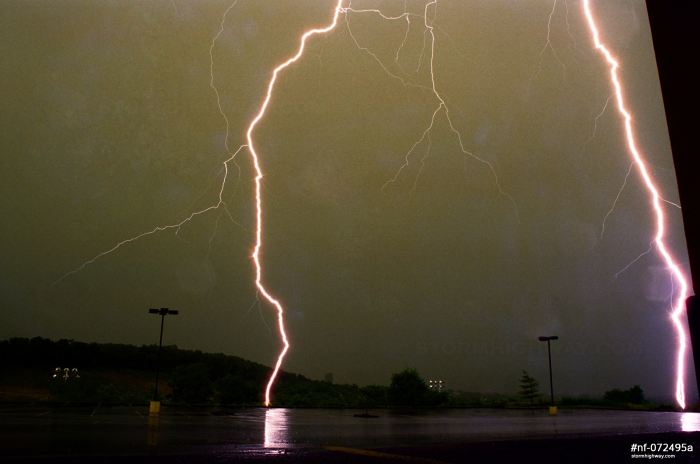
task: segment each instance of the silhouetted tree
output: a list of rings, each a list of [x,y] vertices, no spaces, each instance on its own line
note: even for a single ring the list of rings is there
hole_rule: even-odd
[[[605,392],[604,399],[610,402],[617,403],[643,404],[645,400],[644,394],[642,388],[638,385],[634,385],[633,387],[627,390],[623,390],[615,389]]]
[[[539,396],[538,383],[535,379],[528,374],[527,371],[523,370],[522,375],[520,379],[520,383],[519,396],[525,400],[528,400],[532,405],[535,399]]]
[[[402,406],[410,406],[423,405],[427,403],[429,392],[428,386],[415,369],[406,369],[398,373],[392,374],[391,383],[388,393],[389,402],[393,405]]]

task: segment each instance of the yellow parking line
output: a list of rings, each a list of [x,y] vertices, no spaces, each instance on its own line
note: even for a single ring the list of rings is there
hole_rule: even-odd
[[[434,464],[445,464],[444,461],[439,461],[431,459],[395,454],[364,449],[339,446],[325,446],[324,449],[331,451],[369,457],[376,458],[380,458],[398,461],[405,461],[417,463]]]

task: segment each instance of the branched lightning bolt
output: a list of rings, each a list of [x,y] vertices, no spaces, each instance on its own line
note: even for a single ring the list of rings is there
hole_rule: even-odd
[[[234,0],[222,14],[217,34],[213,37],[209,47],[210,67],[210,87],[215,94],[218,111],[225,123],[225,135],[224,142],[227,153],[230,155],[232,154],[229,146],[230,124],[229,120],[221,105],[220,93],[215,85],[214,78],[214,62],[213,51],[219,38],[224,31],[225,22],[228,14],[235,7],[239,0]],[[240,168],[236,162],[236,165],[239,171],[239,178],[240,176]]]
[[[422,43],[422,47],[417,64],[415,71],[416,74],[418,74],[422,68],[424,59],[427,40],[428,29],[426,28],[423,32]],[[425,18],[424,23],[427,23],[427,4],[426,6],[426,14]]]
[[[414,182],[410,192],[410,194],[414,194],[413,193],[417,187],[418,181],[420,177],[425,166],[425,161],[430,155],[432,144],[432,139],[429,132],[428,134],[428,141],[426,151],[424,155],[420,161],[420,166],[417,174],[414,180]]]
[[[193,212],[179,222],[155,227],[150,230],[118,242],[113,247],[98,254],[62,276],[51,284],[56,285],[68,277],[81,271],[101,258],[114,252],[126,245],[145,237],[170,230],[174,230],[177,235],[180,229],[196,217],[216,209],[223,208],[232,222],[240,226],[238,222],[234,220],[227,207],[223,197],[228,175],[228,163],[232,161],[237,168],[240,179],[240,168],[235,159],[242,150],[248,146],[244,144],[239,146],[235,152],[231,151],[229,143],[230,127],[229,121],[221,105],[220,95],[214,81],[214,64],[213,51],[218,40],[224,30],[224,23],[229,12],[235,7],[239,0],[234,0],[225,11],[222,16],[217,34],[213,37],[209,47],[210,67],[210,79],[209,84],[216,97],[217,108],[225,123],[225,136],[224,143],[228,158],[222,163],[223,177],[220,184],[217,202],[203,209]],[[210,248],[213,235],[209,242]],[[218,218],[216,224],[218,228]]]
[[[461,134],[456,128],[452,120],[449,108],[444,98],[437,88],[434,63],[435,53],[435,27],[433,23],[438,4],[438,0],[433,0],[425,4],[422,18],[425,29],[425,37],[428,37],[429,63],[430,86],[422,86],[422,88],[428,88],[437,101],[437,105],[433,111],[429,123],[420,136],[411,146],[404,156],[404,161],[393,176],[382,185],[381,190],[383,191],[391,184],[397,181],[403,170],[409,166],[411,154],[431,133],[438,115],[443,114],[451,131],[455,134],[462,154],[466,158],[470,158],[484,165],[489,169],[499,193],[507,198],[512,204],[517,214],[519,214],[517,204],[512,196],[503,190],[500,181],[493,165],[488,161],[465,148]],[[376,10],[351,10],[355,12],[376,12],[386,19],[395,19],[398,17],[389,17]],[[414,190],[419,177],[423,169],[423,163],[427,157],[425,155],[421,160],[421,166],[413,186],[412,191]],[[431,21],[429,18],[429,9],[433,5],[435,10]]]
[[[588,145],[595,138],[597,131],[598,123],[600,119],[604,114],[613,96],[608,96],[600,112],[595,116],[594,121],[593,128],[591,134],[588,138],[584,144],[584,146]]]
[[[678,284],[677,300],[672,304],[671,319],[677,332],[676,377],[675,397],[678,404],[683,410],[686,406],[685,395],[686,329],[681,319],[688,291],[688,285],[687,280],[679,265],[668,249],[665,240],[666,221],[662,204],[663,200],[655,183],[648,169],[645,160],[639,151],[632,122],[632,116],[625,104],[622,85],[618,72],[620,65],[618,60],[601,40],[599,31],[590,4],[590,0],[583,0],[583,10],[592,38],[595,49],[601,54],[609,68],[609,76],[616,100],[618,113],[624,122],[624,129],[627,146],[637,170],[650,197],[651,206],[656,220],[656,231],[653,241],[662,259]]]
[[[554,0],[553,3],[552,8],[548,17],[547,28],[547,33],[546,42],[540,53],[540,65],[544,54],[548,47],[555,58],[561,65],[565,72],[566,67],[558,55],[551,41],[551,27],[552,19],[555,13],[557,5],[558,0]],[[566,22],[568,28],[568,16]]]
[[[224,176],[219,191],[217,202],[203,209],[193,212],[182,220],[176,223],[161,226],[157,226],[150,230],[116,243],[113,247],[98,254],[86,261],[76,268],[68,272],[52,283],[52,285],[56,285],[68,277],[81,271],[101,258],[114,252],[126,245],[145,237],[169,230],[174,230],[176,235],[182,227],[191,221],[196,217],[204,214],[210,211],[216,210],[225,205],[223,194],[228,173],[228,163],[233,160],[246,145],[241,145],[228,159],[223,162],[224,170]]]
[[[569,19],[569,9],[568,0],[564,0],[565,12],[565,20],[567,33],[570,39],[574,45],[575,47],[576,41],[571,31],[571,27]]]
[[[433,111],[430,121],[430,123],[422,133],[418,140],[415,141],[411,147],[404,156],[404,163],[401,165],[392,178],[388,180],[382,185],[381,190],[383,191],[388,185],[397,181],[403,170],[409,166],[410,162],[409,158],[413,152],[424,140],[428,135],[432,129],[434,125],[436,117],[442,108],[440,105]]]
[[[613,275],[616,279],[617,278],[631,267],[637,262],[652,251],[654,246],[653,240],[650,244],[648,249],[641,253],[634,259],[621,269]]]
[[[391,71],[383,61],[371,50],[367,47],[361,45],[357,38],[352,31],[347,13],[345,16],[345,22],[348,33],[357,48],[371,56],[375,62],[377,62],[384,72],[391,77],[401,82],[404,87],[412,87],[430,91],[428,87],[410,82],[405,78]],[[359,10],[348,7],[342,10],[343,12],[362,13],[374,13],[386,20],[397,20],[404,17],[408,19],[411,13],[404,13],[398,16],[388,16],[384,14],[379,10],[373,9]],[[399,65],[397,61],[392,62],[403,72],[403,68]],[[396,57],[403,46],[403,42],[397,50]]]
[[[635,163],[631,162],[625,176],[622,184],[615,198],[611,207],[603,218],[600,235],[600,239],[604,237],[606,221],[613,212],[627,184],[630,175]]]
[[[410,21],[410,17],[407,11],[407,1],[404,1],[404,13],[406,21],[406,27],[404,36],[402,41],[399,47],[397,48],[394,59],[394,63],[399,66],[399,60],[400,54],[404,47],[408,38],[410,30],[411,25]]]
[[[537,68],[529,80],[528,88],[531,87],[532,83],[541,71],[545,53],[549,48],[551,51],[553,56],[562,67],[564,78],[566,78],[566,66],[560,58],[553,45],[551,39],[551,32],[552,20],[556,10],[558,0],[553,0],[552,8],[549,14],[547,24],[547,30],[546,41],[539,54],[539,59]],[[568,15],[566,20],[567,28],[569,28]]]
[[[569,48],[577,53],[581,53],[578,45],[578,41],[575,36],[572,32],[570,18],[569,0],[564,0],[565,12],[565,19],[566,31],[569,38]]]
[[[631,162],[625,174],[624,179],[610,208],[605,215],[603,219],[601,228],[600,239],[604,237],[606,223],[608,218],[614,211],[627,184],[632,171],[636,163]],[[613,96],[609,96],[599,114],[595,117],[593,129],[591,136],[587,140],[584,146],[593,140],[596,134],[598,121],[605,112]],[[662,201],[675,207],[680,208],[680,205],[672,201],[661,198]],[[630,265],[637,261],[635,259]],[[625,269],[630,266],[628,265]]]

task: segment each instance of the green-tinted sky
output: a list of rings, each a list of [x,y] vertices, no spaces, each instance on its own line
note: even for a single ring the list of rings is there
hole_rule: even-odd
[[[264,260],[268,287],[286,303],[292,347],[285,368],[317,378],[330,371],[339,382],[387,383],[391,373],[409,366],[464,390],[515,392],[522,368],[546,383],[546,350],[536,337],[555,333],[554,368],[559,393],[593,393],[640,384],[650,396],[671,397],[675,344],[668,315],[671,280],[654,252],[615,275],[649,247],[653,223],[639,177],[633,171],[601,236],[603,221],[623,184],[630,162],[612,101],[601,115],[611,91],[605,66],[593,51],[578,0],[559,0],[551,18],[550,48],[546,42],[552,0],[442,1],[435,9],[435,80],[466,149],[492,165],[504,194],[500,192],[487,165],[464,155],[442,112],[392,184],[407,152],[427,127],[438,102],[431,91],[404,85],[380,66],[414,84],[430,87],[430,41],[419,16],[388,22],[372,14],[347,13],[332,34],[311,39],[304,58],[281,76],[267,115],[255,134],[264,171],[265,231]],[[249,153],[241,151],[222,196],[229,208],[207,212],[181,227],[133,241],[52,286],[54,281],[120,241],[177,221],[216,202],[226,153],[226,125],[210,83],[210,68],[229,127],[229,147],[237,148],[261,99],[272,67],[295,51],[302,30],[329,22],[333,1],[241,1],[225,16],[224,29],[209,52],[229,1],[9,1],[0,7],[2,69],[0,231],[0,337],[35,336],[143,344],[156,341],[158,321],[145,311],[154,305],[178,308],[182,315],[167,322],[165,342],[189,348],[224,352],[271,364],[279,347],[272,308],[256,302],[249,251],[253,239],[252,174]],[[640,0],[594,1],[604,38],[618,54],[640,144],[667,200],[679,201],[644,1]],[[388,15],[423,12],[424,1],[354,1],[353,8],[380,8]],[[688,269],[680,211],[667,203],[670,247]]]

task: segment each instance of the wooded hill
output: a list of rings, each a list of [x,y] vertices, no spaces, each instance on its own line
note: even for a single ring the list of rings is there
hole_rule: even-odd
[[[134,346],[130,345],[87,343],[70,340],[53,341],[38,337],[33,339],[15,338],[0,342],[0,358],[5,363],[0,375],[0,400],[9,401],[25,400],[90,403],[140,404],[152,398],[158,347],[154,345]],[[258,406],[263,403],[262,390],[271,372],[269,367],[234,356],[179,349],[175,346],[164,346],[160,353],[160,389],[162,401],[181,404],[213,404],[231,406]],[[388,386],[372,385],[363,387],[312,380],[301,375],[281,371],[274,389],[274,402],[276,406],[301,407],[347,407],[368,408],[409,403],[416,406],[438,405],[446,402],[446,395],[432,395],[423,383],[409,399],[404,392],[392,395]]]
[[[153,398],[156,361],[158,357],[158,345],[97,344],[68,340],[55,341],[38,337],[32,339],[14,338],[0,342],[0,359],[4,362],[0,371],[0,402],[44,402],[64,404],[123,404],[142,405]],[[273,404],[281,407],[365,408],[404,407],[522,407],[541,408],[548,404],[548,396],[541,393],[536,381],[523,372],[520,395],[507,395],[456,391],[440,392],[429,390],[426,383],[414,369],[406,369],[390,376],[390,384],[361,386],[313,380],[301,375],[281,371],[274,388]],[[259,406],[263,404],[263,389],[271,372],[270,367],[231,355],[206,353],[196,350],[185,350],[165,345],[160,352],[160,400],[171,404],[231,407]],[[558,404],[568,407],[582,407],[650,409],[671,408],[646,402],[641,387],[635,386],[628,390],[611,390],[601,398],[580,397],[559,399]]]

